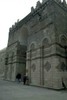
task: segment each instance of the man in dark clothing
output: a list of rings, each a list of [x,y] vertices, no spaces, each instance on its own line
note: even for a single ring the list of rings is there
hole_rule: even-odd
[[[25,76],[27,75],[24,75],[23,80],[24,86],[26,83],[27,77]]]
[[[27,76],[26,80],[26,84],[29,85],[29,77]]]
[[[21,74],[19,72],[16,76],[16,78],[18,81],[19,83],[21,80]]]
[[[66,87],[64,82],[62,78],[62,85],[64,89],[65,91],[66,89]]]

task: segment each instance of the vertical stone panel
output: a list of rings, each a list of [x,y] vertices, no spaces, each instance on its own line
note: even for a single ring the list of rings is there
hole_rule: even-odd
[[[37,60],[32,60],[31,65],[31,84],[34,85],[40,85],[40,59],[35,59]]]

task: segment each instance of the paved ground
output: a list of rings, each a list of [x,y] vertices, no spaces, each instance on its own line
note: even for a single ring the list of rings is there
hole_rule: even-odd
[[[39,88],[39,87],[25,86],[20,83],[20,84],[17,83],[4,81],[0,80],[0,100],[67,100],[67,91],[56,91],[47,89]]]

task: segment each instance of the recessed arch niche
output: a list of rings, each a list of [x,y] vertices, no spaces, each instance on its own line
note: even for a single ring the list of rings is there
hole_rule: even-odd
[[[35,43],[33,43],[30,45],[30,49],[31,51],[35,49]]]
[[[25,26],[24,25],[21,29],[19,36],[19,41],[21,45],[23,45],[27,46],[27,41],[28,35],[29,31],[28,33],[28,28]]]
[[[42,46],[46,47],[44,48],[48,47],[50,42],[48,38],[44,38],[42,42]]]

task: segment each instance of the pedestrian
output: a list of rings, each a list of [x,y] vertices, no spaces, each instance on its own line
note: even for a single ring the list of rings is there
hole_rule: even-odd
[[[24,86],[26,83],[27,78],[26,75],[23,76],[23,80]]]
[[[21,74],[19,72],[16,76],[16,79],[19,81],[17,82],[21,82]]]
[[[29,77],[27,75],[26,82],[28,86],[29,84]]]
[[[66,89],[66,87],[64,82],[62,78],[62,85],[64,89],[65,91]]]

